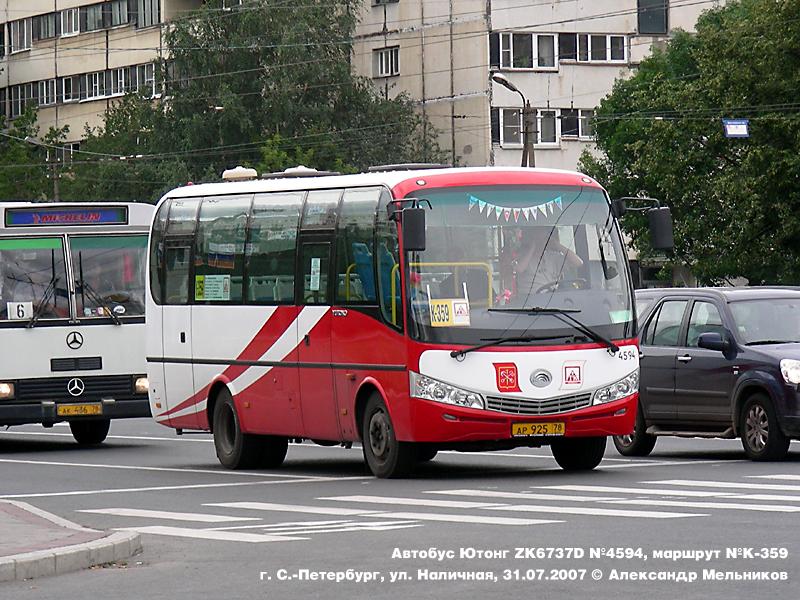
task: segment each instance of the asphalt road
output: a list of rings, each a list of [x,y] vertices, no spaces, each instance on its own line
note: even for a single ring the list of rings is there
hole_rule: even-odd
[[[56,577],[0,585],[0,598],[57,598],[61,600],[110,597],[122,599],[385,598],[556,598],[575,597],[612,598],[645,595],[650,599],[684,597],[726,598],[761,596],[795,597],[800,576],[800,542],[797,535],[800,509],[800,444],[794,442],[787,462],[758,464],[745,460],[738,441],[661,439],[650,458],[632,460],[619,456],[610,443],[603,463],[594,473],[570,474],[560,471],[546,448],[511,452],[471,454],[442,453],[410,480],[376,480],[366,472],[360,449],[322,448],[307,444],[290,446],[287,461],[279,471],[231,472],[218,465],[209,435],[179,436],[147,419],[114,421],[108,441],[98,449],[78,449],[66,427],[21,427],[0,433],[0,498],[16,498],[90,528],[136,530],[143,534],[144,553],[126,563]]]

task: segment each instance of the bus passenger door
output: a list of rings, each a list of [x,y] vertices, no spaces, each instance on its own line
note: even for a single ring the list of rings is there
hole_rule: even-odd
[[[331,248],[330,236],[304,236],[300,244],[298,289],[300,312],[298,319],[298,355],[300,390],[304,437],[312,439],[337,441],[341,439],[339,428],[332,369],[331,326],[331,282],[329,277]]]

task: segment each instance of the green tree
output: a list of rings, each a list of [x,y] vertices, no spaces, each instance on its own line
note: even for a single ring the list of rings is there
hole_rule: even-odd
[[[675,227],[676,259],[689,265],[700,280],[711,283],[742,275],[752,283],[800,283],[800,99],[800,4],[795,0],[737,0],[704,13],[698,21],[696,35],[678,31],[667,47],[643,61],[634,77],[617,81],[611,94],[603,100],[597,112],[596,133],[600,159],[585,153],[580,167],[606,185],[612,196],[645,195],[660,199],[672,208]],[[631,213],[622,220],[636,247],[645,256],[650,255],[645,219]],[[750,137],[746,139],[725,138],[722,118],[750,118]]]
[[[0,115],[0,200],[43,200],[48,198],[48,166],[45,160],[45,152],[42,148],[26,140],[26,138],[35,138],[38,134],[35,111],[31,107],[12,122],[10,128],[6,129],[4,117]]]
[[[323,0],[305,0],[301,3],[284,0],[260,0],[224,11],[221,0],[210,0],[193,15],[173,21],[165,31],[167,61],[160,66],[168,91],[160,103],[129,97],[110,109],[103,128],[88,132],[82,149],[99,154],[82,156],[87,164],[77,166],[70,192],[84,197],[155,198],[164,190],[186,180],[218,179],[222,170],[241,164],[279,170],[304,162],[318,169],[353,171],[378,163],[443,160],[432,126],[418,114],[409,98],[383,99],[375,92],[370,81],[353,75],[350,63],[358,0],[331,3]],[[134,156],[123,161],[112,156]]]

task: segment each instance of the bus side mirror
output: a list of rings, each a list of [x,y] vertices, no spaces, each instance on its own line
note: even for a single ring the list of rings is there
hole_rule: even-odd
[[[647,210],[651,240],[651,246],[657,250],[668,250],[674,247],[673,227],[672,223],[671,210],[667,207],[657,207]]]
[[[403,247],[404,251],[424,251],[426,248],[426,220],[425,209],[420,207],[402,209],[402,229]]]

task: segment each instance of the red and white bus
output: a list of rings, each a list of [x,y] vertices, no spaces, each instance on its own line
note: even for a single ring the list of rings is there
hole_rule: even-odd
[[[101,443],[107,436],[111,418],[150,417],[145,360],[145,283],[148,235],[154,209],[150,204],[114,203],[51,203],[1,202],[0,207],[0,427],[37,423],[51,428],[56,422],[67,422],[77,442],[90,445]]]
[[[403,474],[443,449],[474,451],[550,445],[556,461],[566,470],[592,469],[601,462],[607,437],[632,432],[636,413],[639,369],[633,294],[625,250],[609,197],[596,181],[579,173],[541,169],[495,168],[387,169],[362,174],[326,175],[299,168],[288,176],[187,186],[170,191],[158,204],[151,235],[149,289],[147,295],[147,354],[151,409],[156,421],[179,430],[212,430],[218,459],[228,468],[277,467],[285,459],[288,441],[312,440],[323,445],[362,443],[366,462],[377,477]]]

